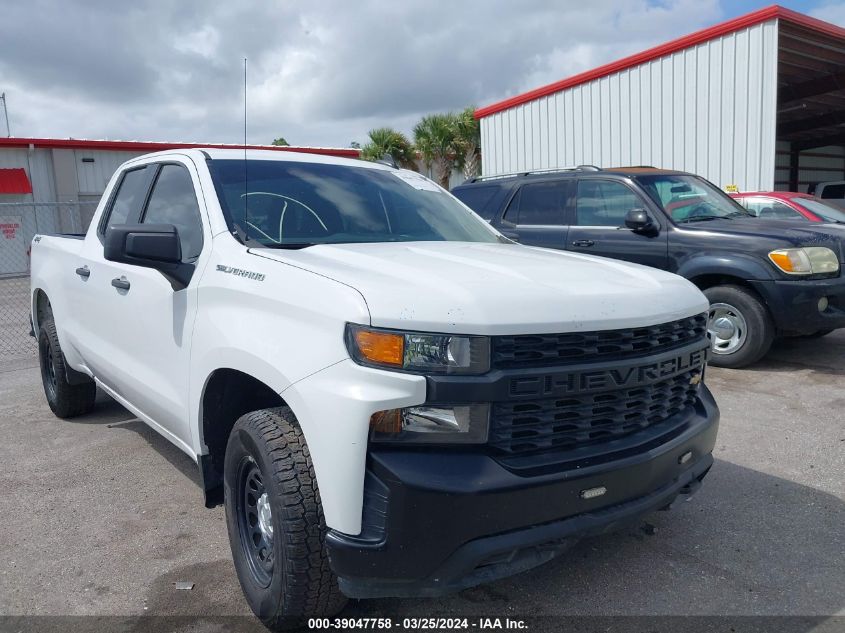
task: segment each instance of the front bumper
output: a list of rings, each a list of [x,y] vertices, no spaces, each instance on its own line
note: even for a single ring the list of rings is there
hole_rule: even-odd
[[[823,330],[839,329],[845,327],[845,276],[830,279],[808,279],[751,281],[752,286],[763,298],[768,306],[776,326],[780,331],[801,334],[808,334]],[[818,310],[819,300],[824,297],[828,299],[828,308],[822,312]]]
[[[692,493],[710,468],[720,414],[709,391],[702,386],[699,399],[680,432],[669,441],[638,453],[551,474],[529,477],[519,476],[482,452],[372,448],[368,465],[363,532],[355,537],[330,529],[326,539],[331,563],[344,593],[354,598],[436,596],[523,571],[547,561],[584,536],[614,530],[647,513],[670,504],[677,495]],[[583,490],[605,487],[606,493],[596,498],[582,499]]]

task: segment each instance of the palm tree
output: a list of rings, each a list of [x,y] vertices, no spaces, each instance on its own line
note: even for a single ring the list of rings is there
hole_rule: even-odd
[[[452,113],[425,115],[414,128],[413,132],[415,145],[427,167],[435,166],[437,179],[442,187],[448,189],[450,177],[458,159],[458,155],[456,143],[456,116]]]
[[[474,117],[475,108],[471,105],[455,116],[456,136],[456,148],[459,152],[457,162],[467,180],[480,174],[480,122]]]
[[[414,149],[411,143],[404,134],[390,127],[383,127],[370,130],[369,135],[370,141],[361,148],[361,157],[366,160],[375,161],[381,160],[387,155],[391,156],[398,166],[410,169],[416,169],[416,158]]]

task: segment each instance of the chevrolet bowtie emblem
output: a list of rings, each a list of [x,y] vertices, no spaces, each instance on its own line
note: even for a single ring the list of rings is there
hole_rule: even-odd
[[[693,374],[689,381],[690,386],[691,385],[696,385],[700,383],[702,378],[702,374],[700,372],[696,372],[698,373]]]

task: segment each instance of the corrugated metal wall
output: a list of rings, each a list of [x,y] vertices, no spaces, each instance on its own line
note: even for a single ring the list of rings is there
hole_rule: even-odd
[[[53,176],[52,157],[49,149],[36,149],[32,150],[15,148],[0,150],[0,168],[24,168],[30,180],[33,191],[32,196],[11,197],[6,195],[3,201],[10,202],[28,201],[43,202],[55,201],[55,188]]]
[[[772,20],[589,82],[481,118],[483,174],[488,175],[589,164],[603,166],[649,165],[695,172],[722,186],[735,183],[741,190],[770,190],[774,187],[775,157],[777,63],[777,20]]]
[[[82,195],[102,194],[110,178],[121,164],[130,159],[145,153],[141,151],[136,152],[95,150],[82,150],[76,149],[74,153],[76,161],[78,182],[78,192]],[[93,162],[86,161],[82,159],[93,159]]]

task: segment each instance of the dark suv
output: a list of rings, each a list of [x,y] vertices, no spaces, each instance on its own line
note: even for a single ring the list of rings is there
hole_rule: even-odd
[[[712,365],[738,368],[753,363],[767,352],[775,336],[820,336],[845,326],[845,280],[841,275],[845,230],[839,226],[753,217],[720,189],[704,179],[687,173],[644,167],[604,169],[585,165],[574,169],[474,179],[455,188],[452,193],[508,237],[525,244],[621,259],[671,271],[692,280],[712,302],[708,327],[713,343]]]

